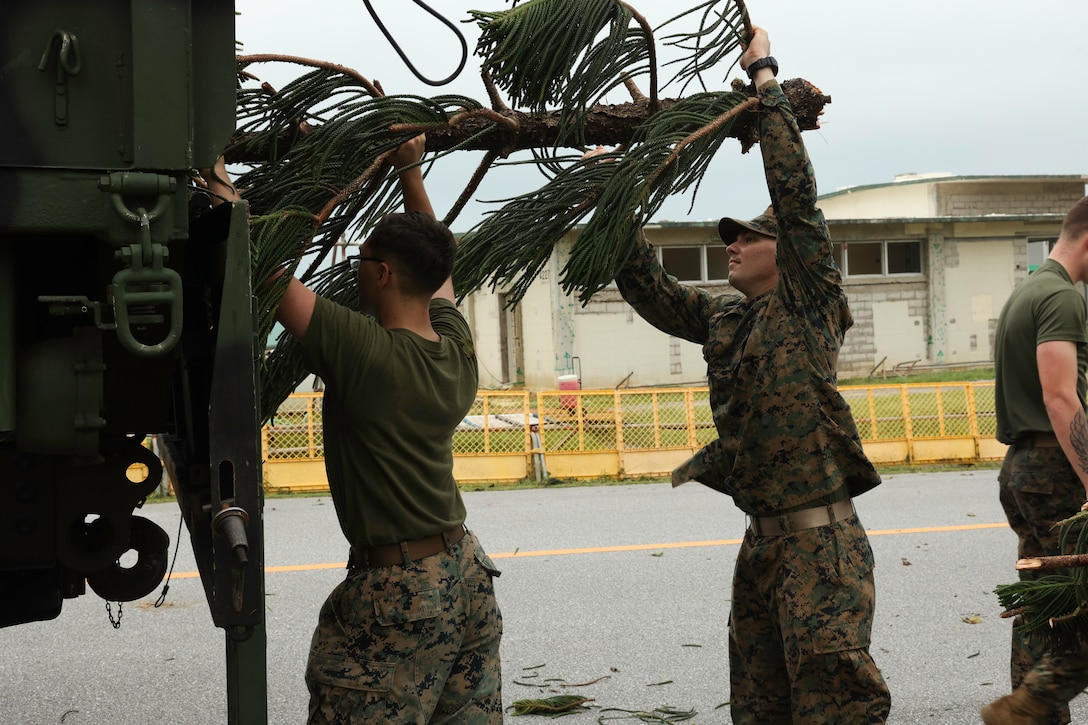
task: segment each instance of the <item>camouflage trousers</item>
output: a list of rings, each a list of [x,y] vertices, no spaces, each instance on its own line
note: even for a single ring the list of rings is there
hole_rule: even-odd
[[[321,608],[306,667],[306,682],[310,693],[309,724],[334,723],[341,725],[364,723],[496,725],[502,722],[500,647],[503,620],[496,602],[492,578],[499,573],[471,532],[446,551],[404,565],[351,569],[346,579],[333,590]]]
[[[999,496],[1010,525],[1018,535],[1018,558],[1059,554],[1059,531],[1051,528],[1053,524],[1078,512],[1085,499],[1085,491],[1060,447],[1024,447],[1012,446],[1008,449],[999,477]],[[1011,688],[1015,689],[1022,683],[1034,695],[1055,704],[1054,723],[1069,723],[1068,702],[1088,685],[1088,653],[1048,654],[1046,640],[1022,636],[1018,619],[1013,621],[1010,669]],[[1019,571],[1020,580],[1031,580],[1052,572]]]
[[[758,537],[749,529],[740,548],[734,573],[729,630],[730,700],[732,721],[737,725],[832,724],[885,723],[890,709],[890,692],[868,651],[875,600],[873,555],[865,531],[855,517],[830,525],[798,531],[787,535]]]

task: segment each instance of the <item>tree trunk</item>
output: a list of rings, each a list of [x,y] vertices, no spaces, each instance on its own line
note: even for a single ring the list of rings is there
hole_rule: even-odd
[[[513,110],[497,112],[516,121],[517,131],[500,125],[491,133],[470,143],[464,150],[495,150],[505,157],[516,151],[537,148],[549,148],[556,145],[559,129],[559,112],[535,115]],[[638,126],[652,116],[647,99],[622,104],[597,106],[590,110],[585,123],[584,138],[587,145],[613,146],[630,142]],[[783,90],[791,104],[801,130],[812,130],[819,127],[819,118],[831,98],[804,79],[790,79],[782,83]],[[453,126],[427,129],[427,152],[444,151],[454,147],[496,123],[486,118],[475,117]],[[239,136],[231,140],[225,159],[231,163],[259,163],[271,161],[268,150]],[[740,140],[742,152],[747,152],[758,140],[758,118],[756,112],[750,111],[739,116],[728,135]],[[289,153],[291,140],[285,135],[280,139],[279,148],[282,155]],[[672,99],[662,99],[661,104],[666,107],[677,102]],[[754,96],[754,88],[750,85],[739,88]]]

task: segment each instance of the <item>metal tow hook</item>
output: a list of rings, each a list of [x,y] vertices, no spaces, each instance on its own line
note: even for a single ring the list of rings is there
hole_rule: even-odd
[[[234,553],[235,561],[231,568],[232,582],[231,602],[234,613],[241,613],[243,604],[245,572],[248,562],[248,542],[246,531],[249,521],[249,515],[243,508],[224,503],[221,509],[213,518],[211,524],[213,532],[223,536]]]

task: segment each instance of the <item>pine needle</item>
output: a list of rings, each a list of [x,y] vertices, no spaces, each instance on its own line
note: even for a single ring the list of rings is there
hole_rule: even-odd
[[[740,48],[741,42],[747,39],[747,13],[744,2],[737,0],[709,0],[688,9],[656,28],[655,32],[676,22],[697,14],[702,14],[698,31],[678,33],[665,37],[665,43],[687,52],[685,56],[668,65],[683,64],[680,70],[666,85],[676,82],[681,83],[681,92],[696,79],[705,90],[706,85],[701,77],[703,73],[718,66],[729,54]],[[736,64],[736,60],[726,70],[723,80]]]
[[[558,695],[552,697],[537,699],[524,699],[514,701],[512,707],[514,716],[534,714],[539,715],[564,715],[586,709],[585,704],[595,699],[576,695]]]
[[[685,722],[694,718],[698,713],[694,709],[684,710],[664,706],[650,711],[630,710],[619,708],[610,708],[602,709],[598,719],[599,723],[618,720],[637,720],[641,722],[666,724],[671,723]],[[612,712],[625,714],[619,715],[605,715]]]

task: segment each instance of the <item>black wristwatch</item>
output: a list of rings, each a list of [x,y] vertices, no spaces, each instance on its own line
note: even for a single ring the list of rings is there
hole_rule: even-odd
[[[775,77],[779,69],[777,62],[773,56],[768,56],[756,60],[750,64],[746,70],[750,80],[754,80],[754,76],[757,71],[765,67],[769,67]]]

